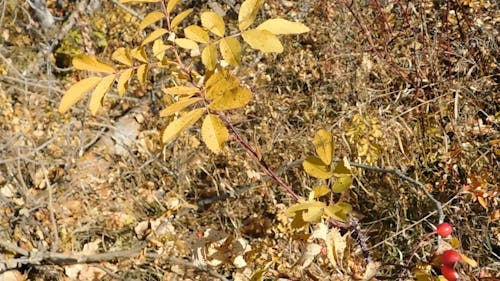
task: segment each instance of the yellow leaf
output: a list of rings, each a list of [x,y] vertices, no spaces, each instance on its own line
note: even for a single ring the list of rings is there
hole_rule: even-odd
[[[242,87],[238,87],[238,88],[225,92],[218,98],[211,103],[210,102],[209,108],[215,110],[227,110],[231,109],[240,108],[246,105],[251,99],[252,95],[250,91]]]
[[[314,193],[314,198],[318,198],[323,196],[329,193],[330,193],[330,189],[326,186],[328,185],[321,185],[319,186],[313,187],[313,189],[312,189]]]
[[[240,83],[239,79],[229,74],[226,75],[228,76],[223,75],[221,79],[217,79],[217,81],[216,82],[212,84],[210,79],[215,76],[213,75],[206,84],[210,85],[207,89],[206,98],[212,100],[213,100],[217,99],[221,97],[226,93],[224,92],[230,91],[237,88],[238,87]]]
[[[211,71],[215,69],[217,62],[217,50],[215,45],[211,44],[208,44],[203,50],[201,56],[202,62],[207,69],[207,70]]]
[[[340,202],[333,205],[328,206],[325,210],[325,213],[328,217],[333,218],[340,221],[345,221],[347,217],[347,214],[352,211],[352,207],[349,203]]]
[[[303,219],[305,222],[314,223],[318,223],[321,218],[324,212],[324,207],[309,207],[302,215]]]
[[[191,96],[194,94],[199,92],[199,89],[195,87],[181,86],[176,86],[174,87],[166,88],[162,90],[165,94],[173,96]]]
[[[130,56],[130,54],[126,48],[122,47],[119,48],[113,52],[112,56],[112,60],[113,59],[123,64],[128,66],[132,66],[132,60]]]
[[[215,153],[219,153],[223,148],[225,143],[228,139],[229,135],[228,131],[221,119],[216,115],[210,114],[205,117],[202,125],[201,132],[202,139],[210,150]]]
[[[168,0],[167,7],[166,6],[167,13],[170,13],[180,1],[181,0]]]
[[[146,37],[141,44],[141,46],[143,46],[149,43],[154,41],[162,36],[168,32],[168,30],[161,28],[159,28],[155,30]]]
[[[192,7],[191,9],[186,10],[180,13],[176,16],[175,16],[171,22],[171,29],[175,29],[182,21],[183,20],[193,11]]]
[[[324,163],[321,159],[316,157],[310,156],[305,159],[303,163],[303,167],[307,174],[320,179],[327,179],[333,176],[333,175],[330,171],[329,166]]]
[[[141,85],[145,83],[147,76],[148,69],[148,65],[146,64],[141,64],[137,69],[137,76],[138,80]]]
[[[239,11],[238,20],[239,27],[240,31],[242,31],[246,29],[253,23],[260,8],[264,2],[264,0],[247,0],[242,3]]]
[[[251,276],[249,281],[264,281],[265,275],[267,274],[268,270],[267,265],[265,268],[261,268],[256,270]]]
[[[165,53],[165,51],[169,49],[171,47],[163,43],[163,40],[159,39],[158,39],[154,41],[152,48],[153,56],[157,58],[160,61],[162,61],[164,57]]]
[[[160,11],[153,11],[145,16],[143,20],[140,22],[139,27],[139,31],[143,30],[143,29],[152,24],[162,19],[165,15]]]
[[[314,138],[313,143],[316,149],[316,152],[321,160],[326,164],[328,165],[332,162],[333,152],[333,137],[330,132],[326,131],[328,130],[320,129],[316,134]]]
[[[89,108],[91,112],[92,115],[96,115],[98,111],[101,107],[102,105],[102,101],[104,96],[111,86],[115,79],[115,75],[113,74],[105,77],[98,83],[93,92],[89,103]]]
[[[243,39],[249,44],[251,48],[259,50],[265,53],[275,52],[276,53],[280,53],[283,51],[283,47],[281,43],[278,38],[274,34],[269,31],[265,30],[252,29],[252,30],[243,31],[242,35]]]
[[[333,228],[328,231],[326,240],[327,250],[327,255],[329,259],[333,266],[336,266],[341,263],[343,258],[346,247],[347,247],[346,238],[347,235],[342,236],[338,228]]]
[[[163,144],[169,142],[176,138],[178,134],[179,134],[186,129],[191,126],[199,120],[205,111],[205,108],[199,108],[191,111],[179,118],[170,123],[164,131],[162,137]]]
[[[180,39],[175,39],[175,43],[180,47],[186,49],[196,49],[198,48],[198,44],[194,41],[189,39],[183,38],[178,38]]]
[[[188,98],[182,99],[170,105],[166,108],[161,111],[160,112],[160,117],[164,117],[169,116],[176,113],[193,104],[203,99],[196,97],[194,98]]]
[[[325,208],[326,204],[322,202],[318,201],[300,201],[300,202],[293,205],[288,208],[285,212],[286,215],[291,216],[292,216],[296,213],[310,208]]]
[[[94,88],[102,79],[101,77],[89,77],[78,82],[71,86],[64,94],[61,100],[58,110],[60,113],[64,113],[81,99],[86,93]]]
[[[477,267],[478,265],[476,261],[463,254],[460,253],[461,258],[462,256],[462,261],[468,264],[473,267]]]
[[[141,3],[153,3],[162,1],[160,0],[120,0],[121,3],[128,3],[132,2]]]
[[[140,47],[136,47],[130,51],[131,56],[136,59],[142,62],[147,63],[148,63],[148,61],[146,53],[144,49],[145,48]]]
[[[332,188],[332,191],[336,193],[340,193],[348,189],[352,184],[353,180],[351,175],[347,175],[347,176],[338,177]]]
[[[276,35],[285,34],[298,34],[308,32],[311,30],[303,24],[299,22],[294,22],[283,19],[278,18],[276,19],[271,19],[267,20],[258,26],[256,29],[262,30],[266,30]]]
[[[203,26],[211,32],[220,37],[223,37],[225,33],[225,25],[223,20],[221,16],[214,12],[203,12],[201,15],[201,21]]]
[[[128,83],[133,73],[133,69],[131,68],[132,69],[127,69],[122,72],[119,77],[117,85],[118,92],[120,96],[124,96],[128,88]]]
[[[185,37],[194,41],[201,43],[208,43],[209,41],[209,37],[208,33],[204,29],[199,26],[195,25],[187,26],[184,30]]]
[[[98,60],[95,56],[80,55],[73,58],[72,63],[73,67],[79,70],[83,70],[97,72],[107,73],[111,73],[115,72],[115,70],[112,66],[102,62]]]
[[[333,171],[333,174],[338,177],[340,177],[348,175],[352,175],[351,167],[347,157],[344,157],[341,162],[338,163],[335,167]]]
[[[236,38],[231,37],[227,37],[220,40],[219,45],[222,56],[225,61],[229,64],[233,66],[239,66],[241,57],[241,48],[240,44]]]

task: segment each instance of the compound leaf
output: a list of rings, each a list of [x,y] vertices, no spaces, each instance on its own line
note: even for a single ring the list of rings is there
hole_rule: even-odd
[[[243,32],[242,35],[243,39],[249,44],[251,48],[259,50],[265,53],[269,53],[273,52],[276,53],[280,53],[283,51],[283,47],[281,43],[277,37],[272,32],[265,30],[254,29],[248,30]]]
[[[89,108],[91,112],[92,115],[95,115],[102,106],[102,101],[104,96],[111,86],[112,84],[115,80],[115,75],[113,74],[105,77],[98,83],[93,92],[89,103]]]
[[[223,94],[212,102],[208,107],[214,110],[227,110],[231,109],[240,108],[246,105],[250,101],[252,96],[251,92],[247,89],[240,87],[236,87],[238,88],[232,90],[223,92]]]
[[[190,25],[192,26],[189,26],[184,29],[184,33],[186,37],[187,38],[200,43],[208,43],[209,41],[209,34],[204,29],[199,26],[195,25]]]
[[[202,61],[203,65],[207,68],[207,70],[211,71],[215,69],[217,62],[217,50],[215,45],[211,44],[208,44],[203,50],[201,56]]]
[[[316,157],[310,156],[305,159],[303,163],[303,167],[307,174],[308,174],[316,178],[323,179],[327,179],[333,176],[333,175],[330,171],[329,166],[324,163],[321,159]]]
[[[316,152],[321,160],[326,164],[328,165],[332,162],[333,152],[333,137],[330,132],[326,131],[328,130],[320,129],[316,134],[313,141],[314,147],[315,145]]]
[[[94,88],[102,79],[101,77],[89,77],[78,82],[71,86],[64,94],[61,100],[58,110],[60,113],[64,113],[81,99],[86,93]]]
[[[233,66],[239,66],[241,58],[241,46],[239,42],[236,38],[231,37],[227,37],[222,39],[221,39],[219,43],[220,50],[223,58],[227,63]]]
[[[128,88],[128,83],[133,73],[133,69],[132,68],[124,70],[121,74],[120,74],[117,85],[117,89],[120,96],[124,96]]]
[[[126,48],[122,47],[119,48],[113,52],[112,57],[112,59],[121,63],[128,66],[132,66],[132,60],[129,52]]]
[[[223,20],[221,16],[214,12],[208,11],[210,12],[203,12],[201,15],[201,20],[203,27],[207,28],[209,31],[220,37],[223,37],[225,32],[225,25]]]
[[[172,19],[171,24],[171,29],[175,29],[182,21],[183,20],[193,11],[192,7],[191,9],[186,10],[180,13]]]
[[[143,20],[140,22],[139,27],[139,31],[143,30],[143,29],[152,24],[162,19],[165,15],[160,11],[153,11],[145,16]]]
[[[202,116],[205,110],[204,108],[199,108],[191,111],[170,123],[164,131],[162,137],[163,143],[166,143],[174,139],[183,131],[198,121]]]
[[[264,2],[264,0],[245,0],[241,5],[238,16],[238,22],[240,31],[244,31],[246,29],[253,23],[260,8]]]
[[[275,19],[271,19],[267,20],[258,26],[256,29],[269,31],[274,34],[278,35],[283,34],[298,34],[308,32],[311,30],[303,24],[299,22],[294,22],[279,18]]]
[[[215,153],[219,153],[222,149],[229,136],[228,130],[227,129],[222,121],[218,116],[213,114],[210,114],[205,117],[201,129],[201,135],[203,140],[207,146],[211,151]]]
[[[196,97],[194,98],[188,98],[182,99],[170,105],[166,108],[161,111],[160,112],[160,117],[166,117],[181,111],[182,110],[187,107],[203,99]]]
[[[109,73],[113,73],[116,71],[115,70],[112,66],[107,64],[100,61],[94,56],[82,55],[80,55],[73,58],[72,63],[73,67],[79,70],[83,70],[96,72]]]

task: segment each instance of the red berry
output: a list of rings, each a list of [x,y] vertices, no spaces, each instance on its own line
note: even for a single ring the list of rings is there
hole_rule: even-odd
[[[196,234],[197,238],[201,238],[199,239],[203,238],[204,235],[203,232],[197,232]]]
[[[445,265],[441,265],[441,274],[449,281],[455,281],[459,279],[459,276],[457,272],[451,267]]]
[[[441,262],[443,265],[452,266],[456,263],[461,261],[462,259],[461,255],[454,250],[447,250],[443,252],[441,256]]]
[[[446,222],[445,222],[443,223],[442,223],[437,226],[436,233],[442,237],[446,237],[450,235],[452,233],[453,229],[452,225]]]

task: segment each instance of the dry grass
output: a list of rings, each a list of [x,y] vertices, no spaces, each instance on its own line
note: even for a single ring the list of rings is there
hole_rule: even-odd
[[[244,255],[248,265],[238,270],[230,261],[212,269],[228,278],[249,274],[271,262],[267,277],[273,280],[279,277],[298,280],[347,280],[358,271],[364,272],[364,262],[356,243],[351,243],[352,251],[344,268],[334,269],[321,257],[304,271],[296,265],[304,251],[306,235],[288,230],[281,214],[293,201],[279,187],[268,181],[261,182],[262,172],[237,143],[233,143],[220,155],[215,156],[199,143],[196,128],[164,148],[160,147],[159,132],[167,124],[156,117],[163,104],[157,90],[170,81],[159,74],[152,78],[158,83],[145,87],[134,87],[126,99],[112,98],[106,105],[109,110],[96,117],[89,116],[82,103],[65,116],[55,113],[62,91],[81,74],[57,70],[52,57],[35,60],[53,35],[38,32],[25,5],[15,6],[4,0],[5,13],[1,23],[3,28],[0,68],[0,237],[30,251],[37,249],[76,253],[89,248],[98,240],[98,252],[126,249],[148,240],[148,250],[136,257],[101,263],[108,273],[98,272],[104,280],[213,280],[217,274],[196,270],[169,257],[191,258],[197,242],[196,234],[211,229],[247,239],[253,250]],[[244,112],[236,112],[230,117],[243,135],[258,148],[269,164],[277,169],[313,153],[311,139],[319,128],[328,128],[334,133],[336,156],[348,156],[353,161],[400,169],[410,176],[428,184],[428,190],[445,205],[446,219],[455,225],[462,252],[477,261],[481,267],[460,266],[459,271],[466,281],[497,277],[500,236],[498,205],[500,154],[499,34],[500,14],[498,4],[493,1],[451,1],[441,4],[421,0],[416,3],[380,2],[383,13],[377,8],[378,1],[358,1],[349,8],[343,1],[299,1],[269,1],[263,10],[265,17],[284,17],[299,20],[312,28],[310,33],[285,40],[285,52],[277,56],[256,56],[251,52],[241,73],[254,93],[254,101]],[[382,280],[411,280],[407,266],[413,268],[416,262],[430,262],[436,245],[425,245],[409,263],[408,257],[437,220],[432,205],[418,189],[396,177],[358,170],[353,188],[342,198],[353,205],[369,243],[372,259],[383,263],[377,276]],[[134,18],[110,4],[105,4],[102,10],[89,17],[84,16],[57,50],[71,53],[77,49],[91,50],[106,58],[116,46],[137,40],[120,34],[117,30],[134,30]],[[69,274],[66,266],[24,266],[19,270],[32,280],[65,280]],[[288,167],[281,176],[302,196],[307,196],[315,181],[307,177],[299,165]],[[254,181],[256,186],[238,197],[197,208],[197,200],[236,190]],[[137,134],[137,139],[124,150],[116,147],[116,132],[120,126]],[[107,48],[96,44],[100,33],[108,35]],[[54,55],[61,58],[56,67],[64,67],[65,54]],[[0,261],[13,256],[1,250]],[[452,10],[460,16],[456,22]]]

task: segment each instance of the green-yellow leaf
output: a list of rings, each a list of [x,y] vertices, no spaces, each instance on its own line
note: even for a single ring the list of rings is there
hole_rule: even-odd
[[[310,207],[304,212],[303,212],[302,216],[304,221],[310,223],[318,223],[321,218],[324,212],[324,207]]]
[[[191,9],[186,10],[180,13],[172,19],[171,24],[171,29],[175,29],[182,21],[183,20],[193,11],[192,7]]]
[[[267,274],[268,270],[267,265],[265,268],[261,268],[256,270],[251,276],[249,281],[264,281],[265,275]]]
[[[173,96],[191,96],[199,92],[199,89],[195,87],[181,86],[173,86],[175,87],[166,88],[162,90],[165,94]]]
[[[271,19],[267,20],[258,26],[256,29],[265,30],[269,31],[274,34],[278,35],[283,34],[298,34],[308,32],[311,30],[302,23],[289,21],[284,19],[277,18],[275,19]]]
[[[160,0],[120,0],[121,3],[128,3],[132,2],[139,3],[153,3],[162,1]]]
[[[300,202],[293,205],[288,208],[285,212],[285,214],[289,216],[293,216],[296,212],[302,211],[311,208],[322,208],[326,207],[326,204],[322,202],[318,201],[300,201]]]
[[[184,30],[185,37],[194,41],[201,43],[208,43],[209,41],[209,34],[204,29],[199,26],[195,25],[187,26]]]
[[[89,103],[89,108],[91,112],[92,115],[96,115],[98,111],[102,106],[103,97],[109,89],[114,81],[115,81],[115,75],[113,74],[105,77],[98,83],[93,92]]]
[[[223,148],[225,143],[228,139],[229,135],[228,131],[221,119],[216,115],[210,114],[205,117],[202,125],[201,132],[202,139],[207,146],[211,151],[215,153],[219,153]]]
[[[336,166],[333,171],[333,174],[338,177],[346,176],[347,175],[351,175],[352,173],[351,167],[349,162],[347,158],[345,156]]]
[[[119,77],[117,85],[118,92],[120,96],[124,96],[128,88],[128,83],[133,73],[133,69],[131,68],[132,69],[127,69],[122,72]]]
[[[126,48],[122,47],[119,48],[113,52],[112,57],[112,59],[117,61],[123,64],[128,66],[132,66],[132,60],[129,52]]]
[[[229,64],[233,66],[239,66],[241,58],[241,46],[239,42],[236,38],[231,37],[227,37],[220,40],[219,45],[222,56],[225,61]]]
[[[353,180],[351,175],[348,175],[337,178],[337,179],[332,188],[332,191],[336,193],[340,193],[348,189],[352,184]]]
[[[215,110],[227,110],[231,109],[240,108],[246,105],[250,101],[252,96],[251,92],[247,89],[240,87],[229,91],[224,92],[220,97],[216,99],[211,103],[210,102],[209,108]]]
[[[272,32],[265,30],[254,29],[248,30],[243,32],[242,35],[243,39],[249,44],[251,48],[259,50],[265,53],[271,53],[269,52],[280,53],[283,51],[283,47],[281,43],[277,37]]]
[[[161,111],[160,112],[160,117],[164,117],[172,115],[199,101],[203,99],[197,97],[193,98],[188,98],[182,99],[170,105],[166,108]]]
[[[143,85],[145,83],[147,76],[148,69],[148,65],[146,64],[141,64],[137,69],[137,77],[140,84]]]
[[[328,194],[329,192],[330,194],[330,190],[327,185],[319,185],[321,186],[316,186],[312,189],[314,193],[314,198],[318,198]]]
[[[240,31],[244,31],[246,29],[253,23],[260,8],[264,2],[264,0],[247,0],[242,3],[239,11],[238,20],[239,27]]]
[[[333,218],[340,221],[345,221],[347,217],[347,214],[352,211],[352,207],[349,203],[340,202],[333,205],[328,206],[325,210],[325,213],[328,217]]]
[[[133,58],[145,63],[148,63],[148,61],[146,53],[144,49],[145,48],[140,47],[136,47],[130,51],[130,54]]]
[[[316,157],[310,156],[305,159],[303,163],[303,167],[307,174],[320,179],[327,179],[333,176],[333,175],[330,171],[329,166],[324,163],[321,159]]]
[[[183,131],[195,123],[201,118],[205,111],[205,108],[199,108],[191,111],[170,123],[164,131],[162,137],[163,144],[169,142],[173,140]]]
[[[143,30],[143,29],[152,24],[162,19],[165,15],[160,11],[153,11],[145,16],[143,20],[140,22],[139,27],[139,31]]]
[[[316,152],[321,160],[326,164],[328,165],[332,162],[333,152],[333,137],[330,132],[326,131],[328,130],[320,129],[316,134],[313,141],[314,147],[315,145]]]
[[[95,87],[102,79],[101,77],[89,77],[78,82],[71,86],[64,94],[59,106],[58,110],[60,113],[64,113],[81,99],[82,99],[84,95]]]
[[[175,39],[175,43],[180,47],[186,49],[196,49],[198,48],[198,44],[194,41],[190,39],[182,38],[177,38],[179,39]]]
[[[94,56],[82,55],[80,55],[73,58],[72,63],[73,67],[79,70],[83,70],[96,72],[109,73],[113,73],[116,71],[115,70],[112,66],[107,64],[100,61]]]
[[[166,11],[167,9],[167,13],[170,13],[180,1],[181,0],[169,0],[167,4]]]
[[[164,44],[163,40],[159,39],[158,39],[154,41],[152,48],[153,56],[159,60],[160,61],[162,61],[165,55],[165,51],[169,49],[171,47],[165,44]]]
[[[240,83],[239,79],[229,74],[226,75],[228,76],[223,75],[221,79],[217,79],[216,83],[211,84],[212,80],[210,80],[214,75],[207,81],[207,85],[211,85],[207,88],[206,98],[212,100],[218,99],[219,98],[223,96],[225,92],[230,91],[237,88],[240,84]]]
[[[203,50],[201,56],[202,61],[203,65],[207,68],[207,70],[211,71],[215,69],[217,62],[217,50],[215,45],[211,44],[208,44]]]
[[[168,30],[161,28],[159,28],[155,30],[146,37],[141,44],[141,46],[143,46],[149,43],[154,41],[162,36],[167,33],[168,33]]]
[[[225,24],[221,16],[214,12],[208,11],[210,12],[203,12],[201,15],[201,21],[203,26],[211,32],[220,37],[223,37],[225,33]]]

